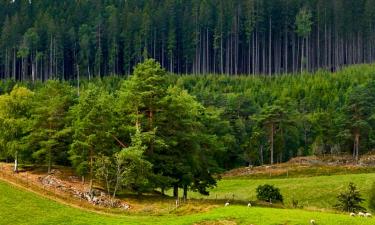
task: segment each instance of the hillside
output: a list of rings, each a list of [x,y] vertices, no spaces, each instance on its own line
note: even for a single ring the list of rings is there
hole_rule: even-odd
[[[323,165],[323,161],[313,157],[304,157],[305,162],[313,160],[316,164],[319,160],[319,165],[300,164],[301,158],[293,159],[288,163],[250,168],[244,168],[226,172],[218,182],[217,187],[209,189],[211,195],[207,196],[192,192],[188,192],[189,200],[187,207],[182,203],[183,208],[177,213],[183,215],[208,210],[221,205],[228,200],[234,204],[245,205],[250,201],[256,205],[271,206],[256,200],[256,187],[265,184],[272,184],[279,188],[284,198],[284,204],[275,207],[293,208],[292,200],[298,201],[299,207],[309,210],[328,211],[336,212],[333,207],[337,202],[336,196],[344,190],[350,182],[356,184],[365,201],[362,205],[367,209],[371,186],[375,177],[375,168],[371,166],[349,165],[327,165],[332,163],[332,158],[326,159],[326,165]],[[12,164],[0,164],[0,176],[6,180],[20,185],[41,194],[46,195],[70,204],[97,211],[117,213],[123,213],[129,210],[122,207],[112,210],[102,204],[95,204],[82,196],[89,190],[89,183],[82,184],[71,169],[62,167],[53,170],[52,174],[46,174],[43,169],[29,168],[16,174],[12,173]],[[129,212],[139,214],[158,215],[173,212],[175,207],[175,199],[167,196],[162,196],[157,192],[147,194],[141,197],[132,194],[126,191],[119,194],[123,203],[130,206]],[[94,187],[102,191],[99,182]],[[339,161],[346,157],[334,158]]]
[[[371,225],[375,224],[375,0],[0,0],[0,225],[107,225],[147,224],[174,225]]]
[[[119,224],[164,224],[211,224],[226,224],[230,225],[241,224],[259,224],[263,225],[280,224],[287,224],[291,225],[304,224],[308,224],[311,219],[315,219],[319,224],[332,225],[345,225],[349,224],[360,225],[368,225],[373,224],[373,219],[363,218],[354,218],[344,215],[320,212],[311,212],[302,210],[284,209],[259,208],[255,207],[249,208],[245,205],[241,206],[233,206],[227,207],[219,206],[207,212],[182,216],[178,216],[173,213],[161,216],[113,215],[105,215],[71,207],[48,199],[35,194],[0,181],[0,190],[2,194],[0,197],[0,215],[2,219],[0,224],[12,224],[17,225],[26,224],[30,225],[51,224],[67,224],[71,225],[86,224]]]
[[[12,78],[16,80],[44,80],[49,78],[70,79],[101,77],[113,74],[120,75],[131,74],[133,67],[147,57],[155,58],[167,69],[171,72],[182,74],[202,74],[209,73],[232,74],[277,74],[290,72],[295,73],[305,70],[312,71],[321,68],[336,70],[345,65],[374,62],[374,29],[375,17],[373,13],[375,6],[374,0],[297,0],[291,1],[269,0],[250,0],[228,1],[210,0],[200,1],[194,0],[174,1],[170,0],[84,1],[61,0],[57,1],[39,1],[16,0],[0,2],[0,46],[2,50],[0,54],[0,78]]]

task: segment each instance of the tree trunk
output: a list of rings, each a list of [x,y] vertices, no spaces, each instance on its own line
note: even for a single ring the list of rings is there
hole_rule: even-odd
[[[178,188],[178,184],[174,184],[173,189],[173,194],[174,198],[178,199],[178,190],[179,192]]]
[[[18,152],[17,150],[15,154],[14,167],[14,172],[16,172],[17,174],[18,170]]]
[[[355,159],[357,163],[359,159],[359,150],[360,138],[360,134],[358,133],[355,134],[355,138],[354,142],[355,141],[354,145]]]
[[[272,73],[272,19],[270,15],[269,20],[269,43],[268,52],[269,50],[268,55],[269,53],[268,62],[268,68],[269,66],[268,71],[269,75],[273,74]]]
[[[187,199],[188,189],[187,185],[184,185],[183,188],[183,200],[186,201]]]
[[[89,188],[91,194],[93,183],[93,151],[94,150],[90,149],[90,183]]]
[[[12,70],[13,74],[13,79],[15,82],[16,78],[16,50],[17,49],[13,48],[13,72]]]
[[[51,173],[52,159],[51,160],[52,156],[51,150],[49,150],[48,155],[49,155],[48,158],[48,174],[50,174]]]
[[[274,136],[275,124],[273,123],[271,124],[270,139],[270,164],[272,165],[274,162]]]

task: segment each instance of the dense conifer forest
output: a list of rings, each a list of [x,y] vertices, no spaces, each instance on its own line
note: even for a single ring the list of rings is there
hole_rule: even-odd
[[[371,62],[375,57],[375,0],[188,0],[184,1],[168,0],[100,0],[96,1],[84,0],[35,1],[31,0],[1,0],[0,5],[0,78],[12,78],[16,80],[46,80],[50,78],[71,79],[102,77],[115,74],[120,75],[131,74],[133,67],[147,57],[156,58],[169,72],[202,74],[207,73],[234,74],[277,74],[304,70],[313,71],[319,68],[335,71],[344,65]]]

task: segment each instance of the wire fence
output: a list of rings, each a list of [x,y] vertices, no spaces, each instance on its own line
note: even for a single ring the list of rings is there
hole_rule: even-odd
[[[39,175],[37,179],[35,175],[31,175],[27,172],[13,172],[9,167],[9,165],[1,164],[0,162],[0,179],[10,182],[16,185],[27,189],[37,193],[43,196],[46,196],[56,200],[57,199],[67,203],[82,207],[94,209],[102,209],[93,205],[84,199],[75,197],[69,190],[62,190],[62,186],[48,185],[44,185],[41,180],[47,175]],[[168,211],[173,211],[182,206],[197,203],[197,202],[210,204],[223,205],[228,202],[232,204],[237,204],[246,205],[250,202],[255,202],[256,197],[252,195],[247,199],[242,196],[238,196],[233,193],[215,193],[208,196],[194,194],[190,198],[186,199],[179,197],[178,199],[174,198],[166,198],[164,202],[168,204]]]
[[[56,200],[56,199],[61,200],[69,204],[73,204],[82,207],[86,207],[91,205],[82,199],[78,198],[74,198],[70,193],[62,191],[60,187],[52,185],[46,185],[42,184],[41,180],[35,179],[35,176],[31,176],[26,172],[14,172],[8,169],[6,165],[0,163],[0,179],[7,181],[13,184],[22,188],[27,188],[27,189],[36,193]],[[42,175],[38,178],[42,179],[43,177]]]

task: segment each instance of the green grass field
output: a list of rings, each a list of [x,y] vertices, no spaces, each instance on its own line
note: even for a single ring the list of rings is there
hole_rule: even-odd
[[[98,224],[102,225],[141,224],[210,224],[244,224],[265,225],[288,224],[286,225],[309,224],[310,219],[315,219],[317,224],[338,225],[356,224],[361,225],[366,225],[375,224],[375,219],[359,218],[352,218],[347,215],[322,212],[288,209],[279,209],[238,206],[232,205],[228,207],[221,207],[215,208],[207,212],[180,216],[172,213],[167,215],[157,216],[119,215],[106,215],[90,212],[64,205],[37,195],[33,193],[19,189],[4,182],[0,182],[0,225],[17,225],[22,224],[29,225],[44,224],[42,225],[53,224],[80,225],[87,224],[94,225]],[[325,177],[318,177],[306,179],[300,178],[273,180],[224,180],[219,183],[219,187],[213,192],[213,198],[215,194],[234,193],[239,196],[247,197],[248,193],[246,189],[251,190],[259,184],[264,182],[273,183],[281,187],[285,196],[294,193],[301,197],[307,198],[310,194],[305,188],[311,184],[315,194],[319,194],[319,197],[314,199],[315,202],[324,205],[323,202],[331,201],[334,197],[330,197],[331,193],[334,196],[339,192],[337,188],[343,186],[349,181],[353,181],[361,185],[361,190],[366,190],[365,186],[375,178],[375,174],[363,174],[359,175],[353,175]],[[318,192],[328,192],[323,194]],[[288,200],[291,196],[286,196]]]
[[[352,174],[342,175],[322,176],[298,178],[270,179],[224,179],[218,182],[218,187],[210,191],[210,196],[202,196],[196,193],[190,193],[190,197],[200,199],[200,198],[217,199],[232,199],[234,194],[234,200],[249,201],[256,201],[256,186],[263,184],[272,184],[280,188],[281,192],[284,197],[286,207],[291,207],[292,199],[298,200],[305,208],[316,208],[331,209],[336,201],[336,196],[347,187],[350,182],[355,183],[365,199],[368,198],[370,188],[375,179],[375,173],[369,173],[367,174]],[[367,207],[367,201],[362,205]]]

